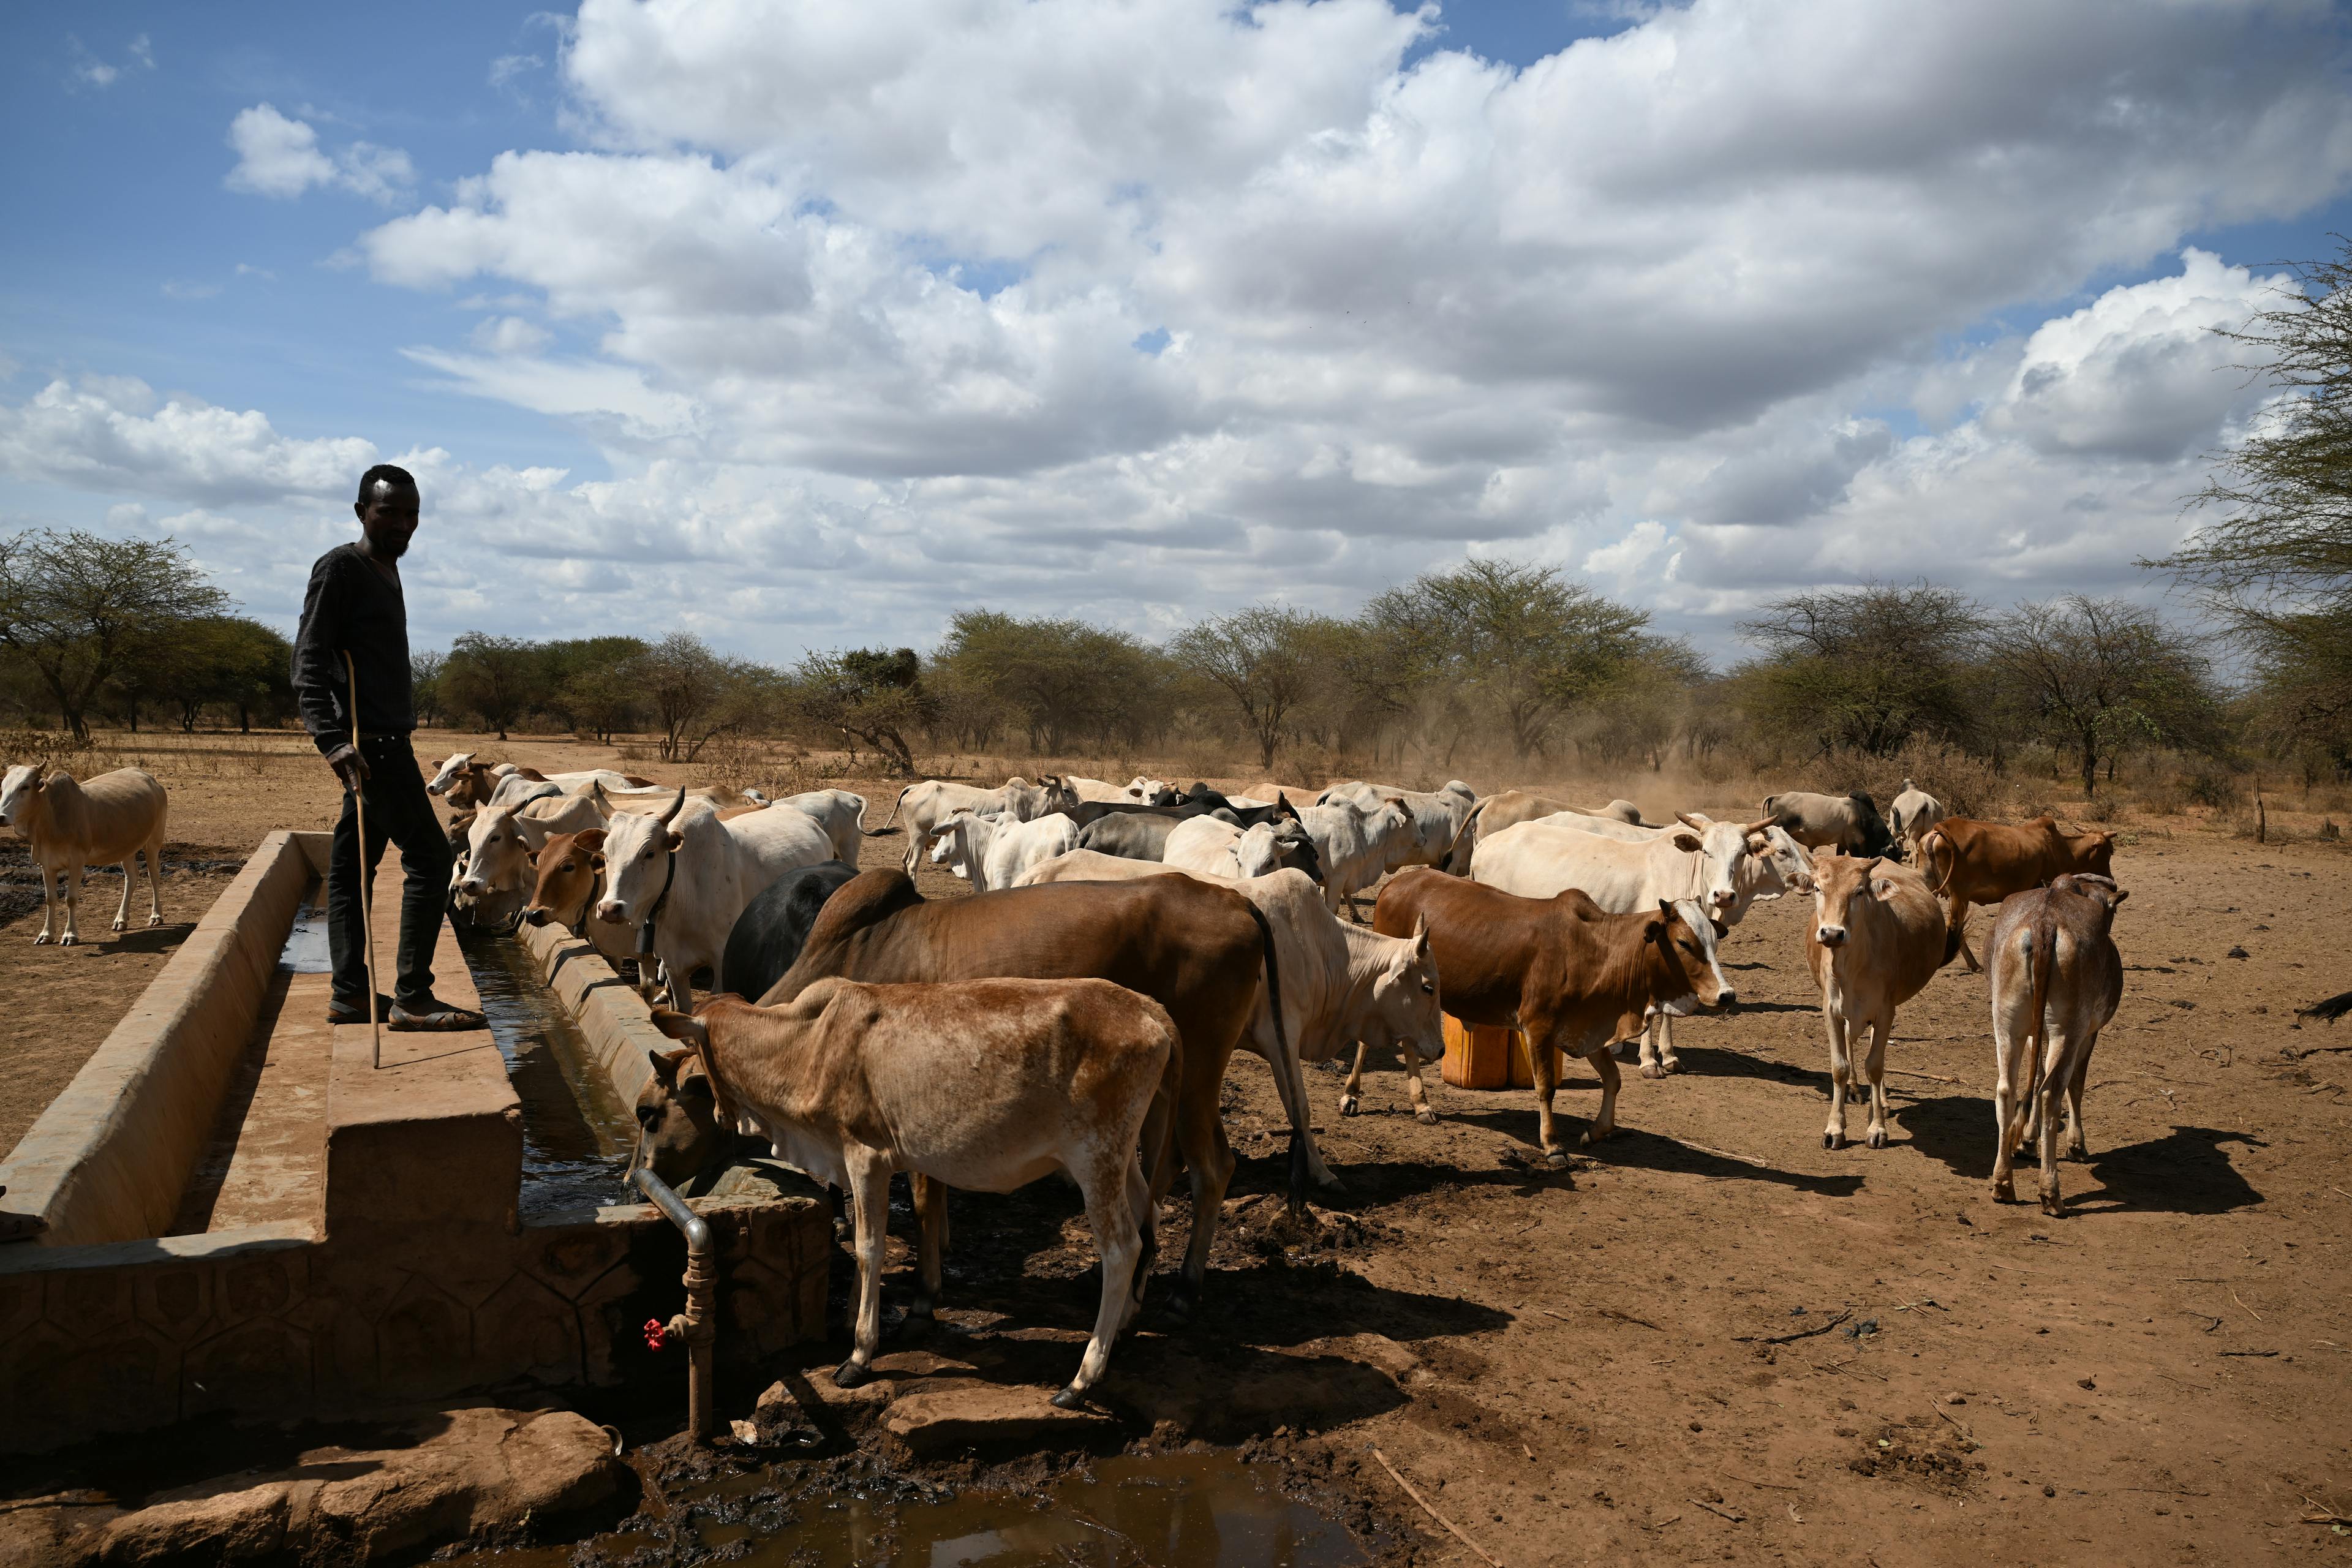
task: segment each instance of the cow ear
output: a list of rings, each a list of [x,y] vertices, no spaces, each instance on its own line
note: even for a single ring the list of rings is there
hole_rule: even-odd
[[[665,833],[665,847],[671,852],[675,852],[683,847],[684,841],[682,835],[675,829],[667,829]]]
[[[1665,921],[1653,919],[1645,924],[1643,937],[1644,942],[1660,942],[1664,938],[1667,928]]]
[[[602,850],[606,841],[608,830],[599,827],[583,831],[576,836],[575,844],[577,847],[593,854]]]
[[[1677,848],[1687,852],[1699,850],[1702,847],[1702,840],[1696,836],[1685,830],[1674,835],[1670,841]]]
[[[2130,896],[2128,890],[2118,888],[2114,891],[2113,895],[2108,901],[2111,911],[2118,906]]]
[[[681,1047],[675,1049],[662,1051],[648,1049],[647,1055],[652,1072],[665,1089],[676,1089],[678,1071],[696,1054],[690,1047]],[[664,1016],[693,1022],[688,1016],[670,1013],[666,1009],[657,1009],[654,1016],[658,1026]]]
[[[664,1007],[656,1007],[652,1012],[652,1021],[662,1033],[688,1047],[699,1047],[707,1043],[707,1027],[703,1021],[693,1015]]]

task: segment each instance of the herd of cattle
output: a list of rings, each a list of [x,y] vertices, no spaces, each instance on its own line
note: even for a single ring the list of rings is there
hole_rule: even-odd
[[[428,784],[458,808],[453,900],[478,921],[564,924],[667,993],[654,1020],[676,1042],[640,1100],[638,1159],[681,1184],[709,1174],[748,1136],[850,1194],[860,1275],[854,1352],[836,1375],[855,1383],[876,1352],[887,1177],[913,1176],[922,1313],[941,1282],[948,1188],[1003,1192],[1058,1168],[1078,1183],[1105,1266],[1097,1329],[1064,1404],[1096,1381],[1152,1265],[1159,1200],[1187,1173],[1193,1219],[1171,1306],[1181,1314],[1197,1300],[1234,1158],[1220,1124],[1219,1087],[1236,1050],[1265,1059],[1290,1128],[1290,1201],[1336,1181],[1313,1139],[1303,1065],[1354,1053],[1339,1109],[1356,1112],[1366,1059],[1401,1050],[1415,1116],[1433,1121],[1421,1070],[1443,1055],[1443,1016],[1520,1031],[1534,1076],[1542,1156],[1568,1158],[1552,1107],[1564,1056],[1588,1059],[1603,1090],[1583,1145],[1612,1131],[1620,1078],[1613,1047],[1636,1045],[1645,1078],[1676,1069],[1672,1019],[1737,1005],[1717,944],[1756,902],[1800,893],[1815,900],[1805,944],[1829,1033],[1832,1102],[1824,1145],[1844,1146],[1846,1096],[1868,1089],[1870,1147],[1887,1142],[1885,1049],[1895,1011],[1956,956],[1979,966],[1962,932],[1972,904],[2001,906],[1988,949],[1998,1070],[1996,1196],[2012,1198],[2011,1163],[2024,1139],[2038,1138],[2043,1208],[2059,1214],[2058,1137],[2082,1149],[2081,1096],[2092,1046],[2120,999],[2110,835],[1957,819],[1908,783],[1887,818],[1867,795],[1776,795],[1744,825],[1689,814],[1655,825],[1623,800],[1593,811],[1518,790],[1481,798],[1460,781],[1423,793],[1354,781],[1318,790],[1268,781],[1241,793],[1048,774],[985,789],[941,780],[908,785],[883,826],[866,827],[863,797],[834,789],[776,800],[668,788],[607,772],[549,777],[457,755]],[[971,883],[973,898],[926,899],[911,876],[926,856]],[[856,871],[859,838],[905,831],[898,868]],[[1341,917],[1376,888],[1370,925]],[[692,983],[706,966],[715,995],[696,1007]]]
[[[910,1173],[919,1223],[918,1312],[929,1312],[942,1277],[948,1188],[1004,1192],[1058,1169],[1077,1182],[1105,1267],[1099,1317],[1066,1405],[1097,1380],[1152,1267],[1159,1203],[1188,1172],[1193,1224],[1171,1306],[1181,1315],[1198,1298],[1234,1160],[1218,1112],[1227,1064],[1243,1048],[1266,1060],[1290,1127],[1290,1201],[1336,1183],[1313,1140],[1303,1066],[1354,1052],[1339,1110],[1356,1112],[1366,1059],[1401,1050],[1415,1116],[1433,1121],[1421,1068],[1444,1055],[1442,1017],[1520,1031],[1534,1078],[1543,1157],[1566,1161],[1552,1107],[1564,1056],[1587,1058],[1603,1089],[1583,1145],[1612,1131],[1620,1077],[1612,1047],[1637,1043],[1645,1078],[1676,1069],[1671,1019],[1737,1005],[1717,944],[1756,902],[1800,893],[1815,900],[1805,941],[1830,1041],[1829,1149],[1844,1145],[1847,1094],[1868,1088],[1870,1147],[1887,1142],[1884,1054],[1895,1011],[1956,956],[1980,967],[1963,933],[1971,905],[2000,906],[1987,951],[1997,1072],[1995,1198],[2012,1200],[2012,1159],[2036,1138],[2043,1210],[2059,1215],[2058,1141],[2083,1152],[2082,1096],[2093,1046],[2121,999],[2110,834],[1958,819],[1908,783],[1886,819],[1867,795],[1776,795],[1745,825],[1689,814],[1655,825],[1623,800],[1593,812],[1518,790],[1482,798],[1458,780],[1427,794],[1353,781],[1317,791],[1268,781],[1244,793],[1049,775],[986,790],[939,780],[907,787],[885,826],[866,828],[865,798],[834,789],[781,798],[666,788],[607,769],[552,776],[460,753],[437,765],[426,785],[454,807],[452,906],[477,924],[560,923],[667,993],[654,1022],[675,1041],[640,1098],[637,1159],[683,1185],[719,1169],[747,1136],[850,1195],[860,1279],[854,1352],[836,1376],[856,1383],[877,1352],[887,1177]],[[0,820],[27,839],[50,905],[37,941],[70,942],[82,867],[122,863],[126,924],[132,857],[145,855],[152,899],[168,801],[156,780],[132,768],[88,780],[27,764],[0,778]],[[972,898],[926,899],[911,879],[924,854],[971,883]],[[860,839],[902,830],[908,843],[900,868],[856,871]],[[1377,887],[1370,926],[1340,917]],[[693,980],[707,968],[714,996],[694,1006]]]

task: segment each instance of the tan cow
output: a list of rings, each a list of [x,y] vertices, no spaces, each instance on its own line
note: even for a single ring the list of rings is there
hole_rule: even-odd
[[[1829,1044],[1832,1091],[1824,1148],[1843,1147],[1848,1085],[1853,1079],[1853,1046],[1856,1031],[1868,1030],[1872,1037],[1864,1067],[1872,1102],[1866,1139],[1873,1150],[1885,1147],[1885,1049],[1897,1007],[1927,986],[1958,944],[1920,874],[1889,859],[1826,854],[1815,858],[1816,910],[1807,931],[1807,959],[1820,993]]]
[[[2101,829],[2067,834],[2047,815],[2021,825],[2008,826],[1949,816],[1926,832],[1919,841],[1919,865],[1935,894],[1947,901],[1947,919],[1971,973],[1981,967],[1964,939],[1969,907],[1976,904],[1997,905],[2013,894],[2038,887],[2067,873],[2112,877],[2113,834]]]
[[[1999,1139],[1990,1190],[1995,1202],[2015,1202],[2011,1163],[2022,1139],[2032,1136],[2039,1146],[2041,1208],[2053,1218],[2063,1215],[2057,1164],[2059,1106],[2065,1104],[2068,1152],[2079,1158],[2087,1155],[2081,1101],[2097,1037],[2120,1005],[2123,968],[2111,933],[2116,910],[2128,895],[2106,877],[2069,875],[2003,900],[1988,949],[1997,1071],[1995,1107]]]
[[[1234,889],[1264,913],[1276,947],[1284,1028],[1276,1030],[1264,992],[1245,1043],[1273,1067],[1286,1115],[1294,1104],[1302,1110],[1294,1121],[1305,1126],[1306,1087],[1300,1063],[1326,1061],[1354,1047],[1359,1078],[1366,1052],[1402,1047],[1408,1061],[1435,1061],[1444,1052],[1436,974],[1424,931],[1393,939],[1341,921],[1331,912],[1305,872],[1286,868],[1248,878],[1229,878],[1079,849],[1045,861],[1024,875],[1016,887],[1066,881],[1112,881],[1181,873]],[[1320,1185],[1338,1186],[1311,1138],[1307,1145],[1308,1175]],[[1355,1113],[1353,1079],[1341,1102],[1342,1115]]]
[[[14,827],[28,843],[29,859],[41,869],[45,919],[34,942],[74,945],[79,940],[76,923],[82,875],[86,865],[120,865],[123,879],[122,897],[110,930],[119,933],[127,928],[135,858],[143,855],[151,899],[150,927],[164,923],[160,903],[160,856],[166,832],[168,796],[159,782],[142,769],[115,769],[82,784],[62,770],[44,774],[41,764],[24,764],[9,770],[0,781],[0,824]]]
[[[1607,818],[1633,826],[1656,826],[1644,823],[1638,807],[1629,801],[1616,799],[1596,811],[1561,800],[1525,791],[1505,791],[1478,802],[1468,815],[1441,866],[1454,875],[1469,877],[1473,854],[1479,841],[1507,827],[1563,813]]]
[[[903,788],[881,833],[888,833],[903,811],[908,819],[908,844],[903,861],[904,873],[912,879],[940,826],[959,811],[1008,816],[1017,821],[1028,822],[1048,813],[1049,791],[1016,774],[994,789],[983,789],[950,781],[923,780]]]
[[[1076,1374],[1053,1403],[1074,1408],[1104,1372],[1116,1336],[1133,1319],[1156,1247],[1155,1215],[1138,1142],[1156,1102],[1160,1128],[1172,1127],[1182,1072],[1181,1038],[1164,1006],[1108,981],[1002,979],[879,985],[827,978],[773,1008],[718,997],[691,1016],[661,1008],[655,1025],[688,1047],[709,1075],[720,1126],[752,1121],[788,1163],[848,1193],[855,1218],[858,1281],[854,1348],[834,1378],[844,1388],[864,1382],[878,1348],[890,1174],[902,1169],[963,1191],[1010,1192],[1058,1170],[1079,1186],[1101,1260],[1101,1293],[1094,1330]],[[672,1079],[686,1053],[655,1059]]]

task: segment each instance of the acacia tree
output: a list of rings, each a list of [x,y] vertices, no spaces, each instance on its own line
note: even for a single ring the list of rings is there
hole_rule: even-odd
[[[1415,686],[1438,681],[1456,687],[1473,703],[1489,709],[1506,726],[1516,752],[1522,757],[1545,754],[1559,721],[1606,684],[1640,647],[1647,613],[1613,602],[1548,567],[1527,563],[1474,559],[1449,572],[1429,574],[1379,596],[1365,610],[1365,619],[1384,633],[1412,670]]]
[[[2011,708],[2076,758],[2086,796],[2095,796],[2102,761],[2111,773],[2116,758],[2139,744],[2203,747],[2218,731],[2218,706],[2205,660],[2191,643],[2145,607],[2075,595],[2044,603],[2021,605],[1996,622],[1990,665]]]
[[[836,731],[882,755],[898,774],[911,774],[915,770],[908,734],[932,722],[937,708],[921,681],[921,661],[911,647],[893,650],[864,649],[806,656],[797,671],[796,701],[804,721]]]
[[[17,653],[37,675],[66,727],[79,740],[89,737],[87,713],[99,694],[140,647],[176,623],[219,612],[229,601],[184,555],[175,541],[110,540],[79,530],[26,531],[0,541],[0,643]]]
[[[1170,655],[1181,668],[1213,683],[1230,697],[1239,712],[1244,728],[1259,747],[1262,766],[1270,771],[1280,741],[1296,711],[1319,689],[1323,674],[1317,645],[1331,624],[1327,617],[1277,606],[1257,605],[1195,625],[1177,636],[1169,646]]]
[[[629,683],[641,697],[662,735],[660,752],[665,760],[692,762],[713,737],[746,726],[755,715],[743,698],[757,670],[747,661],[718,655],[694,635],[678,632],[669,635],[625,665]]]
[[[1982,608],[1962,593],[1921,580],[1905,587],[1873,583],[1858,589],[1805,592],[1769,603],[1761,616],[1740,624],[1740,632],[1765,652],[1738,669],[1754,721],[1768,731],[1810,736],[1822,751],[1848,745],[1877,756],[1889,756],[1916,736],[1962,741],[1972,724],[1971,679],[1985,619]]]
[[[533,645],[522,640],[468,631],[457,638],[444,663],[437,685],[440,700],[452,710],[476,713],[501,742],[507,740],[509,728],[538,701],[541,686],[541,666]]]
[[[2221,333],[2250,352],[2246,370],[2264,376],[2284,394],[2260,413],[2247,439],[2213,456],[2210,482],[2189,501],[2210,518],[2178,551],[2153,563],[2200,594],[2255,663],[2276,740],[2317,742],[2341,771],[2352,771],[2352,241],[2340,237],[2336,258],[2293,267],[2294,285],[2241,327]]]

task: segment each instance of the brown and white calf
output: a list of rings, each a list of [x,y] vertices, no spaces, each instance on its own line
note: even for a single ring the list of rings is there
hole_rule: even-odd
[[[1923,878],[1913,869],[1883,858],[1825,854],[1814,858],[1815,912],[1807,931],[1807,961],[1821,994],[1830,1054],[1831,1109],[1823,1140],[1825,1149],[1843,1147],[1848,1089],[1855,1077],[1852,1050],[1858,1031],[1872,1035],[1864,1066],[1872,1104],[1866,1141],[1873,1150],[1887,1144],[1884,1054],[1896,1008],[1924,988],[1952,954],[1956,942]]]
[[[1990,1189],[1994,1201],[2015,1201],[2011,1162],[2024,1137],[2033,1136],[2039,1147],[2041,1208],[2053,1218],[2063,1215],[2057,1165],[2059,1110],[2063,1100],[2066,1111],[2068,1153],[2086,1157],[2081,1099],[2096,1039],[2120,1003],[2123,969],[2111,932],[2116,910],[2128,894],[2105,877],[2068,874],[2048,887],[2013,894],[2001,904],[1987,950],[1997,1073],[1995,1109],[1999,1140]]]
[[[995,979],[947,984],[870,985],[845,980],[821,980],[773,1008],[719,996],[691,1016],[657,1009],[654,1023],[698,1058],[709,1078],[719,1121],[754,1123],[788,1163],[848,1193],[855,1220],[858,1283],[852,1352],[835,1374],[844,1388],[864,1382],[879,1344],[889,1176],[901,1169],[965,1191],[1007,1193],[1059,1170],[1078,1184],[1102,1262],[1097,1318],[1076,1374],[1053,1403],[1072,1408],[1104,1373],[1115,1338],[1134,1317],[1155,1245],[1153,1207],[1137,1142],[1156,1100],[1164,1129],[1181,1086],[1181,1050],[1175,1025],[1161,1005],[1106,981]],[[687,1052],[655,1059],[672,1080]]]
[[[82,784],[63,770],[45,773],[41,764],[25,764],[8,770],[0,780],[0,825],[10,826],[27,840],[29,858],[41,870],[45,919],[34,942],[72,945],[79,940],[76,923],[83,869],[89,865],[121,865],[123,894],[110,929],[119,933],[127,928],[135,857],[143,856],[151,899],[150,927],[163,924],[158,878],[168,815],[168,796],[159,782],[142,769],[115,769]]]
[[[1538,1095],[1539,1143],[1548,1161],[1561,1164],[1568,1156],[1556,1137],[1553,1114],[1559,1051],[1589,1058],[1602,1081],[1602,1106],[1580,1142],[1592,1145],[1611,1132],[1621,1075],[1608,1047],[1619,1041],[1639,1037],[1652,1009],[1680,1014],[1734,1004],[1737,994],[1715,962],[1707,917],[1694,901],[1661,902],[1653,910],[1612,916],[1575,889],[1544,900],[1523,898],[1423,867],[1403,871],[1381,890],[1372,925],[1380,934],[1402,938],[1424,928],[1438,973],[1442,1009],[1465,1023],[1517,1027],[1527,1040]]]
[[[2014,826],[1949,816],[1923,834],[1918,843],[1918,863],[1935,894],[1947,901],[1947,921],[1955,932],[1959,952],[1972,973],[1981,967],[1964,937],[1970,905],[1998,905],[2015,893],[2041,887],[2067,873],[2112,877],[2113,834],[2100,829],[2067,834],[2047,815]]]

